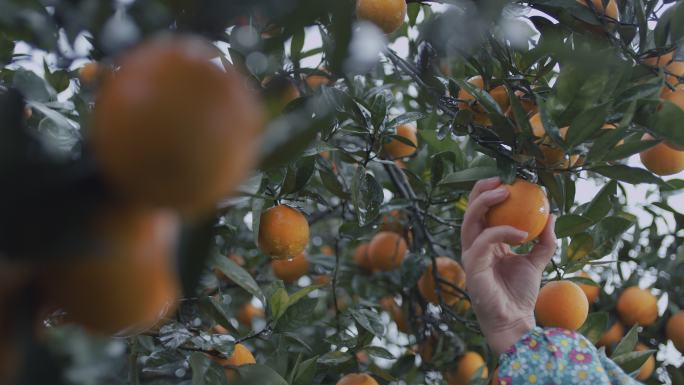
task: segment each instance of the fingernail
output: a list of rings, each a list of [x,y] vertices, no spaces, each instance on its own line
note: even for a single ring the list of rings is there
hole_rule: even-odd
[[[520,239],[523,240],[527,238],[529,234],[528,232],[520,231]]]
[[[508,192],[506,188],[504,187],[500,187],[494,190],[493,189],[493,194],[494,194],[498,196],[506,194]]]

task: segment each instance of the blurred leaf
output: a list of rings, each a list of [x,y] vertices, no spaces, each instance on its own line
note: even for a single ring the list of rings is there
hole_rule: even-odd
[[[311,358],[300,363],[297,367],[293,369],[293,376],[292,385],[307,385],[311,384],[317,370],[318,356],[315,356]]]
[[[428,114],[421,112],[407,112],[398,116],[387,123],[387,127],[396,127],[405,124],[416,122],[419,120],[426,118]]]
[[[589,339],[592,343],[596,344],[601,338],[607,329],[608,326],[609,316],[607,312],[597,312],[589,314],[585,322],[578,331],[580,333]]]
[[[266,304],[265,296],[255,281],[250,274],[237,264],[228,258],[224,257],[217,257],[215,260],[215,266],[223,273],[234,282],[257,298],[264,304]]]
[[[237,368],[241,378],[235,384],[242,385],[251,385],[255,384],[274,385],[288,385],[287,381],[284,379],[276,372],[268,366],[259,364],[252,364],[250,365],[242,365]]]
[[[619,355],[613,355],[612,357],[613,361],[623,369],[626,373],[630,373],[636,371],[646,362],[648,358],[656,352],[655,350],[648,350],[646,351],[638,351],[630,352]]]
[[[286,311],[289,304],[290,299],[288,294],[284,288],[279,288],[269,297],[268,303],[271,315],[273,321],[277,321]]]
[[[560,238],[575,235],[582,232],[592,225],[593,221],[589,218],[578,215],[566,215],[558,217],[555,227],[556,235]]]
[[[386,349],[382,347],[378,346],[368,346],[363,348],[363,350],[367,352],[369,355],[385,359],[392,360],[396,359],[396,357]]]
[[[330,352],[323,355],[318,358],[317,363],[330,366],[336,366],[344,363],[352,359],[352,357],[349,353],[345,353],[337,351],[333,352]]]
[[[573,237],[567,250],[567,259],[570,261],[578,261],[586,257],[589,253],[594,247],[594,239],[590,234],[586,233],[579,233]]]
[[[612,179],[623,181],[632,184],[639,184],[643,183],[656,184],[663,184],[664,182],[647,170],[641,168],[637,168],[619,164],[620,165],[602,166],[596,166],[591,168],[590,170],[597,173]]]
[[[223,368],[222,368],[217,365],[213,365],[207,355],[199,352],[192,352],[188,360],[192,371],[192,385],[224,385],[226,380]]]
[[[635,348],[638,341],[638,325],[636,325],[631,328],[617,345],[611,356],[614,359],[619,356],[633,352]]]

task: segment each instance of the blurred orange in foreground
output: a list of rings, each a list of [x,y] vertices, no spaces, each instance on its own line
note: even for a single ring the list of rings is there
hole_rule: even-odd
[[[98,95],[90,138],[95,156],[108,183],[124,197],[146,205],[175,208],[191,216],[205,215],[213,210],[217,201],[230,194],[249,173],[255,161],[257,138],[262,131],[263,113],[255,94],[246,88],[244,79],[234,70],[223,71],[209,60],[217,55],[215,47],[198,38],[168,35],[148,40],[121,58],[119,71],[105,81]]]
[[[179,227],[177,217],[165,211],[143,211],[121,207],[103,212],[97,219],[92,254],[66,261],[45,272],[46,294],[56,306],[66,311],[68,321],[77,322],[92,331],[107,334],[119,333],[124,334],[139,332],[152,327],[162,318],[174,309],[180,292],[174,257]]]

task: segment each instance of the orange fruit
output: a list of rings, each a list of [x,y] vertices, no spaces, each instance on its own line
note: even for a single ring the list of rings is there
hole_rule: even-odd
[[[536,239],[541,233],[548,222],[549,214],[549,202],[544,192],[538,185],[531,183],[519,178],[517,178],[512,185],[505,185],[504,188],[508,189],[509,195],[504,201],[491,208],[486,215],[486,222],[488,227],[507,225],[528,233],[527,238],[520,243],[524,243]]]
[[[373,237],[368,247],[368,256],[372,270],[388,271],[399,267],[402,263],[407,251],[407,245],[405,240],[399,235],[393,232],[381,231]]]
[[[594,8],[600,15],[604,15],[612,19],[618,20],[618,8],[617,3],[613,0],[609,0],[605,8],[602,0],[591,0],[592,4]],[[577,0],[577,2],[586,7],[588,7],[586,0]]]
[[[617,313],[626,326],[631,326],[637,323],[642,326],[649,326],[655,322],[658,316],[657,299],[650,291],[641,289],[637,286],[632,286],[625,289],[620,295],[617,302]]]
[[[95,83],[98,78],[100,74],[100,68],[98,62],[89,62],[79,69],[79,78],[82,83],[88,85]]]
[[[644,381],[651,377],[655,369],[656,363],[655,359],[652,354],[649,357],[641,367],[636,377],[640,381]],[[650,349],[645,345],[640,343],[635,347],[635,351],[645,351]]]
[[[684,311],[681,311],[671,316],[666,325],[666,337],[673,342],[674,346],[681,352],[684,352]]]
[[[256,364],[256,360],[250,350],[242,344],[239,343],[234,345],[234,350],[230,356],[226,358],[221,358],[214,356],[208,356],[214,361],[225,368],[226,377],[231,381],[235,378],[235,370],[231,368],[246,365]]]
[[[469,351],[463,354],[457,361],[457,368],[450,370],[446,373],[446,379],[449,385],[467,385],[471,379],[480,368],[483,368],[481,378],[488,378],[488,370],[485,362],[481,355],[475,352]]]
[[[51,268],[45,279],[47,295],[52,303],[66,312],[68,320],[81,324],[91,331],[106,334],[126,334],[137,333],[152,327],[162,318],[174,309],[180,293],[178,278],[175,269],[175,250],[179,227],[177,217],[169,212],[136,210],[120,207],[100,214],[93,225],[95,234],[92,255],[67,261]]]
[[[313,283],[316,285],[325,285],[329,284],[332,280],[331,276],[327,274],[321,274],[313,277]]]
[[[372,271],[373,266],[372,265],[370,259],[368,255],[368,249],[369,243],[365,242],[360,244],[359,244],[355,250],[353,258],[355,263],[363,270]]]
[[[256,318],[263,318],[265,314],[263,309],[259,308],[248,302],[242,306],[238,313],[237,318],[238,322],[243,325],[251,328],[253,319]]]
[[[324,245],[320,247],[320,251],[323,255],[328,256],[334,256],[335,252],[334,248],[328,245]]]
[[[309,243],[309,226],[306,218],[301,212],[291,207],[282,204],[268,209],[261,214],[259,226],[258,245],[263,253],[275,259],[289,259],[301,254]]]
[[[327,76],[318,74],[313,74],[306,76],[305,81],[309,88],[315,90],[319,88],[324,85],[327,85],[331,83],[331,79]],[[320,70],[326,72],[324,68],[320,68]]]
[[[621,341],[625,334],[625,330],[623,326],[620,321],[616,321],[603,335],[597,343],[597,346],[605,346],[608,350]]]
[[[396,127],[396,135],[404,138],[410,141],[414,146],[409,145],[396,139],[391,139],[389,143],[384,144],[383,148],[385,153],[392,158],[401,158],[411,156],[416,152],[418,144],[417,134],[415,126],[408,124],[404,124]]]
[[[382,216],[381,223],[379,227],[379,231],[391,231],[403,235],[404,233],[404,227],[402,223],[404,216],[400,210],[394,210]]]
[[[367,374],[359,373],[354,374],[348,374],[342,377],[335,385],[378,385],[377,381],[372,377]]]
[[[393,33],[403,25],[407,10],[407,5],[405,0],[356,0],[356,14],[358,18],[372,22],[380,28],[384,33],[389,34]]]
[[[397,329],[401,332],[406,333],[410,333],[409,321],[405,315],[401,308],[392,297],[385,297],[380,300],[381,306],[388,312],[397,325]]]
[[[219,324],[217,324],[212,327],[211,332],[214,334],[220,334],[225,335],[229,334],[229,332],[226,328]]]
[[[306,257],[305,253],[302,253],[292,259],[276,260],[272,260],[271,263],[272,270],[275,277],[289,284],[295,282],[307,273],[310,265]]]
[[[643,165],[649,170],[655,174],[663,176],[676,174],[684,170],[684,151],[679,151],[665,143],[662,142],[640,153],[640,157]],[[644,134],[641,140],[653,140],[652,136],[648,134]]]
[[[538,112],[538,108],[534,100],[526,97],[525,93],[519,90],[515,90],[514,94],[520,101],[522,107],[527,116],[533,115]],[[506,112],[506,116],[507,116],[515,120],[514,112],[511,105]]]
[[[301,96],[300,91],[292,80],[285,76],[278,75],[274,77],[267,77],[262,83],[264,96],[269,114],[270,117],[274,117],[282,113],[285,107],[290,103]]]
[[[460,89],[457,98],[460,100],[459,105],[459,109],[470,109],[475,113],[474,120],[477,123],[484,125],[492,125],[491,121],[482,107],[476,103],[472,103],[476,101],[476,97],[466,90],[464,89]],[[489,91],[490,94],[499,106],[502,112],[506,112],[510,105],[507,89],[503,86],[498,86]],[[479,75],[468,78],[467,82],[479,89],[484,90],[484,79]]]
[[[550,282],[541,288],[535,307],[535,311],[536,317],[540,324],[546,327],[558,327],[570,330],[577,330],[583,325],[588,316],[589,304],[586,296],[580,287],[571,281],[564,280]]]
[[[148,41],[131,51],[121,59],[119,71],[105,81],[98,95],[90,138],[94,153],[105,178],[117,192],[129,199],[148,205],[174,208],[191,215],[205,215],[213,211],[217,202],[232,192],[250,172],[257,154],[258,137],[263,127],[262,112],[257,97],[245,86],[246,82],[235,70],[223,71],[209,60],[217,54],[215,47],[198,38],[165,36]]]
[[[466,278],[465,273],[460,264],[454,260],[444,256],[436,257],[437,268],[437,272],[441,279],[461,289],[465,288]],[[432,264],[431,262],[427,269],[421,276],[418,282],[418,287],[419,291],[425,300],[434,304],[439,304],[439,299],[437,293]],[[451,286],[445,283],[440,283],[440,289],[442,297],[445,303],[451,307],[463,299],[463,295]]]
[[[598,297],[600,292],[600,288],[601,287],[587,284],[579,284],[579,286],[585,294],[589,303],[594,303]],[[591,279],[591,276],[585,272],[581,272],[577,275],[580,277]]]

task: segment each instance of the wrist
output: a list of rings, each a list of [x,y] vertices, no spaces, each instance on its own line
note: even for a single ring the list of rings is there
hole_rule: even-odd
[[[501,354],[507,351],[510,347],[514,345],[525,335],[536,326],[534,316],[522,318],[513,321],[502,327],[486,329],[484,327],[482,331],[485,336],[488,344],[493,351],[497,354]]]

